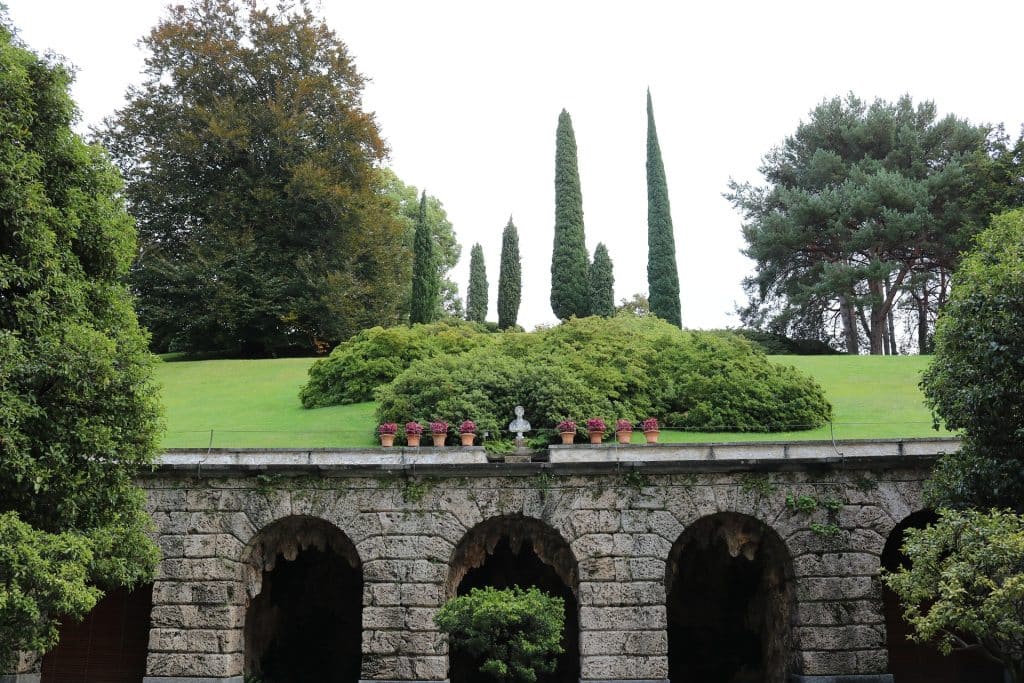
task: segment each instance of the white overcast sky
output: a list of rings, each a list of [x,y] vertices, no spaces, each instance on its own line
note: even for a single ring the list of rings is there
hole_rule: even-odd
[[[553,164],[557,117],[563,106],[571,113],[577,138],[588,248],[605,241],[614,263],[616,300],[646,289],[645,89],[651,88],[672,203],[684,326],[701,328],[737,325],[732,310],[744,299],[739,281],[753,269],[741,252],[740,218],[722,195],[730,178],[757,181],[761,156],[784,139],[820,100],[852,91],[865,99],[894,99],[904,93],[976,122],[1002,123],[1016,137],[1024,120],[1019,34],[1024,22],[1024,1],[964,1],[956,3],[901,0],[701,2],[520,0],[514,3],[475,1],[324,0],[313,5],[349,48],[360,71],[371,79],[364,96],[392,150],[389,163],[405,182],[424,188],[443,202],[464,250],[454,275],[465,295],[470,245],[483,244],[491,293],[491,319],[495,319],[500,233],[511,213],[519,230],[523,267],[523,296],[519,320],[526,328],[555,320],[548,301],[554,213]],[[162,0],[0,0],[8,5],[11,19],[31,48],[64,54],[79,70],[73,94],[81,109],[84,130],[121,106],[127,85],[139,82],[143,56],[136,42],[154,26],[167,3]]]

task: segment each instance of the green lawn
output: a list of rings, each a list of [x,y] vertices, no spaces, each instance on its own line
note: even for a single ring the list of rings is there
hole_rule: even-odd
[[[368,446],[375,445],[373,403],[304,410],[296,397],[312,359],[278,359],[270,360],[219,360],[159,363],[156,375],[164,387],[163,400],[166,407],[167,430],[163,446],[181,448],[229,447],[299,447]],[[775,356],[774,361],[793,365],[818,379],[834,407],[834,432],[837,439],[884,437],[923,437],[936,435],[917,386],[928,357]],[[764,434],[662,432],[662,442],[785,440],[830,439],[829,426],[810,431]],[[642,434],[636,433],[633,440],[643,441]]]

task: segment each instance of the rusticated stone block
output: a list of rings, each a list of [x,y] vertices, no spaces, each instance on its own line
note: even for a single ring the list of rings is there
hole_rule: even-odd
[[[147,659],[147,676],[182,676],[224,678],[242,674],[243,659],[241,653],[223,654],[194,654],[151,652]]]
[[[581,679],[586,680],[594,679],[605,680],[665,679],[668,675],[668,664],[666,656],[598,656],[586,655],[581,657]]]
[[[615,607],[606,606],[598,607],[583,606],[580,610],[580,623],[582,631],[596,631],[605,630],[620,631],[654,629],[665,629],[667,624],[666,609],[664,605],[649,605],[645,606]]]

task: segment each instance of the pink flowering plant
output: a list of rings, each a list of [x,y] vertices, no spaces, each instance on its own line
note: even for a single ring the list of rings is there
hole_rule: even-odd
[[[633,426],[630,420],[624,419],[618,419],[616,422],[616,431],[619,432],[633,431]]]
[[[649,417],[641,422],[641,427],[644,432],[655,431],[659,431],[659,424],[657,418]]]
[[[423,426],[417,422],[407,422],[405,425],[405,430],[406,434],[418,435],[422,435],[424,430]]]
[[[398,427],[396,423],[390,422],[383,422],[378,427],[378,433],[386,435],[387,433],[392,435],[397,433]]]
[[[429,424],[430,430],[432,434],[443,434],[447,433],[449,428],[449,424],[445,421],[431,421]]]
[[[575,432],[577,426],[575,421],[568,419],[564,419],[566,420],[562,420],[558,423],[556,428],[559,433]]]
[[[471,434],[476,432],[477,428],[476,424],[472,421],[467,419],[460,424],[459,429],[460,434]]]
[[[606,424],[601,418],[590,418],[586,420],[586,425],[588,432],[596,432],[598,431],[603,432],[607,429]]]

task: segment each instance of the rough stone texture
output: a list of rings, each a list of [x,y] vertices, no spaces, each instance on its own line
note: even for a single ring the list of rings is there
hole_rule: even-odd
[[[904,447],[887,445],[874,457],[839,459],[830,445],[799,447],[800,462],[789,447],[771,446],[780,452],[769,461],[766,449],[702,447],[700,462],[672,462],[666,457],[640,463],[638,453],[629,453],[629,462],[586,463],[548,464],[350,466],[318,462],[313,452],[271,467],[258,457],[236,456],[220,467],[211,456],[201,465],[166,465],[143,481],[164,556],[154,586],[147,682],[238,678],[244,674],[244,628],[248,603],[259,590],[253,568],[274,560],[259,553],[260,532],[279,520],[308,516],[335,526],[349,542],[364,572],[362,678],[366,681],[444,681],[448,676],[447,643],[433,623],[434,616],[474,558],[456,551],[464,537],[479,524],[500,517],[525,517],[572,550],[559,575],[571,571],[580,607],[581,678],[585,681],[664,681],[668,675],[666,624],[666,562],[679,535],[699,518],[719,512],[734,512],[760,519],[781,537],[790,556],[794,581],[792,673],[807,681],[847,680],[832,676],[867,675],[864,681],[881,681],[887,662],[878,573],[882,548],[889,532],[903,517],[921,508],[921,486],[933,461],[925,457],[893,456]],[[786,504],[787,496],[839,502],[803,513]],[[529,538],[544,560],[545,539]]]

